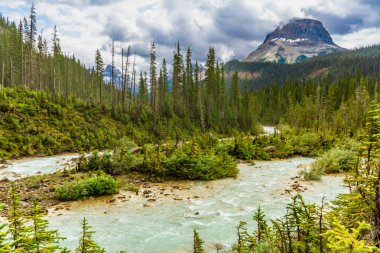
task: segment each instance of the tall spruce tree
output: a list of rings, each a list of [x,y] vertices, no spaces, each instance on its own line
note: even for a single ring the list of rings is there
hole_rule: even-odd
[[[99,49],[97,49],[95,55],[95,69],[96,77],[98,81],[99,87],[99,103],[102,107],[103,103],[103,65],[104,65],[102,57]]]
[[[29,18],[29,30],[28,34],[29,38],[28,37],[29,51],[29,87],[33,86],[33,69],[34,65],[33,60],[33,54],[35,42],[35,38],[37,33],[36,20],[36,15],[34,3],[32,1]]]
[[[178,115],[181,111],[181,96],[182,90],[181,92],[183,77],[182,79],[183,71],[183,60],[181,52],[181,50],[179,42],[177,42],[176,46],[176,50],[174,51],[173,62],[173,68],[172,89],[173,109],[173,111]]]
[[[153,125],[155,129],[156,127],[157,118],[158,110],[158,101],[157,86],[157,82],[156,63],[156,58],[155,45],[153,41],[152,43],[150,53],[150,89],[151,101],[151,105],[153,116]]]
[[[12,183],[9,192],[9,197],[10,204],[9,202],[8,217],[8,226],[9,230],[8,234],[10,235],[12,242],[12,247],[15,252],[19,251],[21,252],[27,249],[28,243],[29,243],[28,236],[31,230],[30,226],[26,226],[26,222],[21,212],[21,207],[20,198],[18,192],[18,188],[15,183]]]
[[[93,239],[92,236],[95,232],[91,230],[91,226],[88,225],[88,221],[85,217],[82,222],[82,230],[81,235],[79,241],[79,245],[75,251],[77,253],[102,253],[106,251],[98,245]]]
[[[193,253],[205,253],[205,252],[202,245],[203,245],[204,242],[200,237],[197,231],[194,228],[193,233]]]
[[[44,252],[49,252],[53,253],[60,249],[58,244],[61,239],[57,230],[48,230],[48,221],[44,219],[40,208],[38,204],[38,200],[34,199],[33,203],[33,207],[31,210],[31,216],[32,226],[31,239],[27,249],[31,252],[41,253]]]

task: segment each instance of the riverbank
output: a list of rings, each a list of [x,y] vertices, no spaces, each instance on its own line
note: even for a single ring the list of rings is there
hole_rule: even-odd
[[[235,179],[227,179],[208,181],[194,181],[186,180],[159,182],[153,182],[147,176],[140,173],[129,173],[115,176],[115,178],[121,185],[120,193],[110,196],[96,197],[92,197],[88,200],[65,202],[59,201],[55,196],[55,189],[65,183],[65,182],[83,178],[92,173],[88,172],[79,172],[67,169],[75,167],[76,158],[72,158],[72,163],[66,163],[65,169],[61,169],[51,174],[36,175],[29,177],[21,178],[14,181],[18,187],[20,192],[21,200],[25,209],[30,207],[33,199],[37,197],[40,203],[41,208],[47,213],[61,211],[68,211],[79,203],[87,203],[100,202],[105,205],[116,205],[125,202],[134,201],[138,200],[141,207],[146,208],[162,203],[170,201],[184,201],[207,198],[214,188],[219,188],[226,180],[232,183]],[[305,192],[309,186],[316,182],[302,181],[298,174],[293,172],[281,184],[282,186],[277,189],[276,194],[286,196],[291,196],[297,193]],[[252,168],[261,169],[272,163],[286,163],[290,159],[274,159],[271,161],[256,161],[256,163],[239,163],[238,168]],[[12,181],[8,180],[2,180],[0,187],[0,203],[7,203],[7,194]],[[205,185],[204,190],[197,192],[193,191],[194,186],[199,184]],[[59,161],[64,161],[64,158],[75,156],[77,154],[68,154],[63,157],[54,157]],[[301,164],[295,169],[298,171],[305,166]],[[22,162],[30,162],[30,159],[23,159]],[[303,159],[301,157],[292,159]],[[310,163],[312,159],[306,160]]]
[[[79,224],[82,218],[86,217],[96,233],[93,237],[112,253],[122,250],[139,253],[144,252],[184,252],[192,246],[191,232],[195,228],[199,231],[206,243],[207,251],[213,252],[213,244],[231,245],[236,239],[235,229],[240,220],[248,221],[248,227],[251,231],[255,225],[251,222],[253,213],[259,205],[265,211],[268,219],[281,217],[291,198],[297,192],[285,193],[285,189],[290,188],[298,174],[300,164],[308,164],[314,159],[299,157],[285,160],[265,161],[257,161],[255,165],[239,164],[240,172],[236,179],[230,178],[212,181],[178,181],[162,183],[150,183],[140,187],[139,196],[123,190],[117,195],[65,203],[63,209],[55,208],[50,209],[48,219],[52,228],[59,229],[62,235],[68,239],[63,243],[70,248],[75,247],[80,228]],[[307,203],[320,203],[323,197],[328,201],[333,200],[336,195],[346,191],[342,182],[342,178],[326,176],[319,182],[301,182],[307,189],[302,193]],[[149,200],[155,198],[155,201]]]

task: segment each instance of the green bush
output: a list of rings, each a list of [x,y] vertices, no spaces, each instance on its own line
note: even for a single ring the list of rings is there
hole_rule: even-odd
[[[349,171],[356,162],[357,161],[357,157],[355,153],[353,151],[349,150],[345,150],[338,148],[334,148],[324,153],[320,158],[313,162],[312,167],[313,168],[317,170],[319,170],[329,174],[330,173],[338,173],[345,172]]]
[[[357,157],[354,152],[350,150],[346,150],[339,148],[333,148],[326,152],[319,158],[312,163],[310,169],[301,170],[299,174],[303,176],[305,180],[320,180],[325,173],[329,174],[334,173],[340,173],[349,171],[352,167],[357,161]]]
[[[262,160],[268,160],[271,158],[269,154],[263,150],[263,148],[259,143],[255,143],[253,142],[255,141],[250,138],[238,138],[235,140],[235,144],[233,150],[229,153],[239,159],[244,160],[255,160],[253,159]],[[260,139],[264,137],[259,138]]]
[[[201,180],[211,180],[223,178],[228,177],[236,177],[238,173],[238,170],[236,166],[236,162],[227,154],[225,153],[217,155],[211,153],[198,155],[193,157],[185,153],[178,155],[174,155],[170,158],[165,161],[165,165],[166,171],[167,176],[176,178],[180,179]]]
[[[118,184],[112,176],[108,175],[101,175],[97,176],[90,176],[83,179],[76,180],[74,181],[68,182],[56,188],[55,193],[56,198],[63,201],[84,199],[93,196],[109,195],[114,194],[118,192]]]
[[[311,169],[304,169],[299,172],[299,175],[303,176],[303,179],[309,181],[319,181],[324,173],[324,171],[317,169],[313,167],[309,168]]]
[[[115,175],[127,172],[141,164],[141,159],[137,156],[130,153],[131,148],[136,147],[136,144],[130,141],[121,140],[117,147],[113,150],[113,154],[108,152],[100,154],[99,152],[95,152],[87,156],[83,155],[81,156],[78,168],[79,171],[102,171],[108,174]]]

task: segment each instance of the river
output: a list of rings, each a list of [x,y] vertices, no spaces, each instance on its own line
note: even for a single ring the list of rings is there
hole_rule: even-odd
[[[61,235],[67,238],[63,244],[72,249],[76,247],[80,233],[80,225],[82,218],[86,217],[96,233],[93,237],[110,252],[117,252],[121,250],[137,253],[143,252],[162,253],[192,252],[192,232],[195,227],[204,240],[207,249],[211,249],[215,243],[230,245],[236,241],[236,227],[241,220],[248,221],[251,229],[253,225],[251,221],[253,213],[260,205],[270,219],[284,215],[285,205],[290,202],[291,194],[284,194],[284,189],[289,189],[294,180],[289,179],[296,176],[300,165],[311,163],[311,158],[294,158],[289,160],[258,162],[253,166],[239,164],[240,172],[237,179],[227,179],[208,182],[180,182],[172,184],[155,184],[154,188],[161,189],[162,194],[155,192],[157,200],[152,203],[140,195],[136,196],[128,192],[124,192],[110,201],[111,197],[75,202],[70,205],[70,211],[64,210],[53,211],[49,215],[49,221],[52,228],[60,229]],[[308,202],[319,203],[324,195],[330,201],[338,194],[346,191],[342,182],[342,177],[330,176],[324,176],[321,181],[311,183],[301,182],[307,189],[302,194]]]
[[[289,180],[297,175],[300,165],[309,164],[314,159],[308,158],[294,158],[286,160],[256,162],[254,166],[239,164],[240,173],[236,179],[226,179],[207,182],[174,182],[162,184],[152,184],[140,190],[139,196],[129,192],[122,192],[118,195],[68,203],[64,205],[64,209],[56,210],[50,210],[48,217],[51,228],[59,230],[66,239],[63,243],[71,249],[76,249],[80,232],[80,224],[83,217],[87,218],[95,233],[94,238],[109,252],[117,252],[121,250],[136,253],[146,252],[159,253],[163,252],[168,253],[191,252],[192,246],[192,232],[194,228],[198,230],[202,238],[206,241],[205,246],[209,251],[216,242],[228,246],[236,241],[236,227],[241,220],[248,221],[249,228],[253,230],[252,214],[260,205],[265,212],[268,219],[283,216],[286,205],[291,200],[291,194],[285,192],[296,179]],[[5,177],[12,180],[37,174],[52,173],[69,165],[71,160],[80,156],[77,154],[59,156],[30,158],[12,161],[0,169],[0,179]],[[343,177],[331,176],[324,176],[320,182],[300,182],[307,188],[302,194],[307,201],[313,203],[320,203],[324,195],[330,201],[338,194],[346,191],[342,182]],[[266,134],[274,134],[274,127],[264,127]],[[143,190],[153,190],[149,198],[143,197]],[[148,198],[156,200],[149,202]]]

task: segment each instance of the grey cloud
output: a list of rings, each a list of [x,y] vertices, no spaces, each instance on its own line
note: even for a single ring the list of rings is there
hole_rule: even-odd
[[[287,2],[279,4],[278,1],[266,0],[260,6],[263,10],[263,14],[248,6],[248,0],[225,0],[217,1],[197,0],[188,1],[172,0],[145,1],[137,5],[136,9],[128,9],[128,17],[116,8],[124,5],[128,7],[129,0],[35,0],[36,4],[41,3],[48,3],[49,7],[69,9],[80,9],[87,21],[91,21],[97,29],[90,30],[96,37],[93,41],[93,46],[99,47],[109,57],[111,37],[119,44],[124,46],[130,44],[132,49],[139,56],[145,58],[149,57],[149,44],[155,40],[158,58],[165,57],[170,65],[176,42],[180,42],[184,54],[187,47],[191,46],[194,60],[205,61],[209,47],[214,45],[217,51],[223,49],[228,55],[232,53],[236,58],[243,58],[265,39],[266,34],[270,32],[277,26],[279,21],[286,21],[295,13],[299,15],[299,11],[307,16],[311,16],[322,21],[328,30],[333,34],[346,35],[364,28],[373,27],[380,27],[380,0],[352,0],[355,4],[359,4],[363,10],[351,13],[347,16],[341,17],[332,10],[318,11],[318,7],[308,3],[299,4],[296,13]],[[72,32],[62,35],[68,37],[81,37]],[[212,20],[206,25],[201,25],[204,18]],[[66,12],[62,12],[63,18],[73,18]],[[28,11],[17,9],[26,16]],[[78,28],[78,32],[85,30],[83,26]],[[113,5],[123,1],[123,5]],[[157,20],[151,20],[152,15]],[[81,56],[81,52],[74,52]],[[23,0],[27,4],[29,0]],[[92,60],[93,56],[88,57]],[[86,37],[87,41],[91,41]]]
[[[102,34],[103,34],[109,37],[109,38],[119,42],[127,41],[137,36],[128,30],[128,27],[123,25],[123,23],[113,18],[109,18],[103,27],[103,29]]]
[[[273,23],[260,19],[260,15],[256,15],[242,2],[240,1],[236,3],[231,3],[227,6],[218,10],[215,16],[214,21],[218,29],[223,32],[229,37],[234,39],[236,38],[249,41],[257,39],[262,39],[263,35],[263,32],[268,31],[273,28]]]
[[[360,27],[364,25],[364,23],[362,15],[352,15],[345,17],[341,17],[334,15],[326,13],[322,13],[317,11],[313,9],[306,9],[308,10],[304,10],[305,14],[310,15],[316,19],[321,21],[329,32],[331,33],[338,34],[346,34],[352,31],[353,28],[356,27],[360,26]]]
[[[106,5],[114,3],[124,1],[122,0],[73,0],[75,1],[71,0],[47,0],[50,2],[64,4],[72,6],[80,6],[82,7],[90,5]],[[35,0],[36,3],[43,1],[41,0]]]

